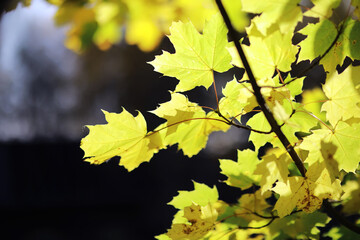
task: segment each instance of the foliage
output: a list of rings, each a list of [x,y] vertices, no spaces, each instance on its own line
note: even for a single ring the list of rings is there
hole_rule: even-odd
[[[225,184],[242,190],[253,189],[252,193],[244,194],[236,204],[229,204],[220,200],[216,189],[194,182],[194,191],[182,191],[170,202],[178,211],[168,232],[157,237],[157,239],[232,239],[264,238],[269,239],[315,239],[326,236],[336,239],[352,237],[355,233],[346,228],[359,232],[359,228],[334,212],[342,210],[344,214],[359,218],[359,208],[357,204],[359,196],[360,120],[360,67],[353,64],[344,66],[344,72],[337,67],[343,65],[346,58],[350,60],[360,60],[360,23],[357,19],[359,2],[353,1],[344,18],[333,22],[333,9],[340,5],[340,0],[325,1],[313,0],[313,8],[300,5],[300,1],[242,1],[241,19],[247,14],[255,14],[246,30],[247,37],[235,42],[229,42],[227,37],[228,29],[232,40],[236,39],[232,28],[226,20],[226,12],[214,13],[205,23],[202,34],[196,29],[197,21],[175,22],[171,25],[169,38],[175,49],[175,53],[163,52],[150,63],[155,70],[167,76],[174,77],[179,81],[174,91],[170,92],[171,100],[161,104],[152,113],[166,121],[152,131],[147,130],[145,119],[140,111],[135,117],[124,109],[120,114],[104,112],[108,124],[88,126],[90,133],[80,142],[85,154],[85,160],[95,164],[100,164],[115,156],[121,156],[120,164],[130,171],[147,161],[160,150],[175,144],[186,155],[190,157],[199,153],[206,145],[209,135],[216,131],[227,131],[232,126],[251,130],[249,141],[253,141],[254,149],[238,150],[238,161],[220,159],[221,173],[227,177]],[[199,87],[207,88],[214,86],[214,95],[217,105],[215,109],[189,101],[184,92]],[[321,89],[303,90],[303,81],[310,69],[317,64],[321,64],[326,72],[326,80]],[[214,72],[221,73],[233,68],[245,68],[246,72],[242,79],[229,79],[220,99],[216,91]],[[73,18],[59,17],[58,20],[71,19],[80,25],[87,24],[85,19],[92,21],[99,16],[89,11],[98,11],[98,4],[125,4],[131,12],[130,1],[96,2],[88,12],[76,8],[73,14],[84,14],[79,23]],[[165,17],[157,12],[153,14],[145,1],[131,1],[137,10],[150,11],[140,15],[144,17]],[[292,70],[300,61],[311,61],[310,68],[295,76]],[[330,218],[345,226],[336,226],[325,232],[318,227],[329,226]],[[302,29],[295,28],[305,16],[313,18],[314,23],[303,22]],[[267,149],[263,156],[259,155],[259,149],[269,142],[272,147]],[[294,45],[293,38],[301,34],[306,38]],[[131,13],[130,21],[148,21],[144,19],[139,20],[136,13]],[[242,115],[253,113],[247,123],[242,122]],[[121,10],[112,15],[117,21]],[[154,1],[154,6],[167,1]],[[231,22],[235,22],[234,14],[230,14]],[[112,6],[105,11],[115,11]],[[141,36],[150,37],[146,31]],[[242,48],[246,58],[241,58]],[[66,1],[61,7],[68,7]],[[181,1],[172,1],[175,5]],[[97,25],[95,31],[102,26]]]
[[[107,50],[113,45],[125,39],[128,44],[136,44],[142,51],[150,51],[156,48],[159,44],[164,35],[169,33],[169,28],[173,21],[181,20],[186,21],[190,19],[194,26],[199,30],[203,29],[204,19],[207,19],[216,12],[216,7],[212,0],[201,0],[197,1],[185,0],[81,0],[77,1],[65,0],[47,0],[48,2],[57,6],[58,10],[54,17],[55,21],[57,25],[70,25],[65,43],[68,48],[79,53],[86,49],[89,45],[93,43],[103,50]],[[236,4],[231,4],[231,0],[226,0],[230,12],[238,29],[243,29],[246,23],[246,19],[245,15],[241,10],[240,2]]]

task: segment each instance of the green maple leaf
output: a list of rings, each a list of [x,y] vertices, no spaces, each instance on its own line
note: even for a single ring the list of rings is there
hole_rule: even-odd
[[[273,184],[278,180],[282,182],[286,182],[288,177],[289,172],[288,170],[288,166],[291,160],[287,154],[287,152],[279,148],[275,148],[268,151],[257,166],[254,174],[260,175],[261,179],[259,184],[261,188],[261,192],[263,193],[271,189]]]
[[[283,72],[287,72],[291,70],[291,65],[296,59],[296,55],[298,51],[298,47],[293,45],[291,41],[293,34],[292,32],[287,32],[285,35],[278,30],[277,30],[263,37],[249,35],[250,46],[243,45],[243,48],[248,61],[253,71],[254,76],[258,80],[266,78],[272,78],[276,68]],[[232,64],[238,67],[243,68],[242,62],[234,46],[233,46],[228,49],[232,57]]]
[[[262,34],[266,35],[268,30],[271,26],[275,24],[279,26],[281,32],[284,33],[293,32],[298,22],[302,20],[302,13],[299,4],[301,0],[274,0],[270,1],[266,0],[261,0],[253,1],[241,0],[243,8],[242,7],[243,11],[257,14],[261,13],[261,15],[258,19],[257,23],[257,27]]]
[[[262,112],[260,112],[251,117],[247,123],[252,129],[258,130],[262,131],[267,132],[271,130],[271,127],[267,120],[265,116]],[[255,147],[255,149],[258,149],[264,145],[268,142],[271,142],[275,137],[276,136],[272,133],[268,134],[254,132],[250,132],[249,141],[252,141]]]
[[[188,220],[188,223],[173,223],[170,230],[169,229],[166,235],[171,238],[169,239],[176,240],[183,240],[181,239],[196,240],[201,238],[205,235],[213,228],[218,215],[216,210],[209,204],[203,207],[192,203],[192,205],[184,208],[184,212],[183,216]]]
[[[166,126],[169,128],[162,130],[166,133],[166,137],[177,131],[178,127],[181,123],[189,124],[188,120],[192,118],[197,112],[202,116],[205,116],[205,113],[202,108],[198,106],[198,104],[189,101],[185,95],[178,93],[171,93],[171,100],[167,102],[163,103],[156,109],[150,112],[156,115],[161,118],[163,118],[167,120]],[[167,144],[173,144],[172,142]]]
[[[252,186],[252,184],[257,184],[261,176],[254,174],[255,169],[260,162],[257,156],[257,152],[252,151],[248,149],[242,151],[238,150],[238,161],[236,162],[231,160],[221,159],[219,160],[220,162],[221,173],[227,176],[228,178],[225,182],[230,186],[238,187],[244,189],[248,188]]]
[[[168,121],[154,130],[159,131],[164,140],[165,145],[171,145],[178,144],[178,148],[182,150],[184,154],[190,157],[199,153],[199,151],[205,147],[210,134],[215,131],[226,131],[231,127],[223,119],[219,117],[217,113],[211,111],[207,113],[195,103],[190,102],[185,96],[179,93],[172,93],[170,101],[162,104],[155,110],[151,112],[162,118],[166,119]]]
[[[290,239],[318,239],[319,237],[320,231],[317,227],[324,227],[331,219],[324,213],[317,211],[312,213],[298,212],[284,218],[279,218],[274,221],[268,228],[272,239],[278,239],[276,240],[285,239],[283,240]]]
[[[194,184],[194,190],[192,191],[178,191],[179,194],[172,199],[168,204],[173,206],[178,209],[183,209],[188,206],[190,206],[194,203],[200,206],[205,206],[209,204],[210,203],[215,203],[218,199],[218,192],[216,186],[212,188],[208,187],[207,185],[195,182],[193,182]]]
[[[330,77],[323,86],[324,93],[328,99],[322,106],[321,110],[326,112],[326,118],[334,127],[339,120],[344,121],[354,117],[360,117],[360,109],[359,105],[360,101],[360,93],[359,89],[360,81],[358,77],[360,74],[360,66],[356,67],[349,66],[345,71],[340,74],[336,73],[330,76]]]
[[[330,20],[325,19],[316,24],[310,23],[304,28],[298,32],[308,37],[299,43],[299,45],[301,48],[299,55],[298,61],[310,60],[310,62],[317,57],[322,55],[326,53],[327,49],[331,46],[336,37],[338,32],[335,25]]]
[[[333,23],[326,19],[323,20],[315,24],[309,24],[303,29],[299,31],[300,33],[309,36],[299,44],[301,48],[298,61],[309,60],[311,61],[317,57],[326,54],[320,61],[326,72],[333,73],[336,69],[336,65],[342,65],[344,60],[348,55],[352,60],[356,59],[360,59],[360,25],[359,21],[352,20],[351,18],[347,18],[339,31]]]
[[[335,154],[331,157],[338,162],[338,166],[339,170],[343,169],[347,172],[355,172],[359,164],[360,150],[359,148],[360,144],[360,123],[354,123],[351,125],[341,121],[339,121],[332,133],[329,129],[321,129],[312,131],[312,134],[304,138],[303,142],[301,143],[300,148],[304,149],[309,151],[309,159],[319,159],[322,153],[320,152],[322,140],[325,143],[330,143],[337,148]]]
[[[339,180],[332,181],[329,172],[324,163],[317,163],[310,166],[306,174],[306,178],[296,176],[288,178],[286,182],[277,182],[275,187],[271,189],[280,195],[280,197],[275,205],[274,210],[277,210],[279,217],[283,217],[290,214],[296,206],[298,210],[301,210],[310,213],[320,208],[324,199],[330,199],[339,200],[342,193],[341,185]]]
[[[103,111],[107,122],[107,124],[91,126],[87,126],[91,132],[81,141],[81,147],[85,152],[84,156],[85,160],[93,164],[100,164],[113,157],[120,155],[121,159],[119,164],[123,166],[129,171],[133,170],[143,162],[150,161],[154,153],[158,152],[158,150],[165,147],[161,138],[157,133],[147,135],[147,129],[145,120],[142,114],[139,111],[138,116],[134,117],[124,109],[120,114]]]
[[[225,96],[219,100],[219,108],[222,113],[226,113],[232,117],[236,117],[238,121],[240,121],[241,115],[246,113],[250,111],[258,105],[256,99],[254,95],[251,91],[252,89],[250,84],[245,83],[239,84],[235,78],[231,81],[227,82],[227,83],[224,89],[223,87],[222,94]]]
[[[348,18],[343,24],[340,34],[336,41],[333,45],[329,51],[320,62],[323,66],[326,72],[332,73],[336,70],[336,66],[343,64],[344,60],[347,56],[353,60],[360,59],[360,22]]]
[[[315,89],[307,90],[303,91],[302,95],[302,99],[301,103],[306,111],[312,114],[321,120],[321,121],[326,122],[326,117],[325,112],[321,112],[321,107],[323,103],[323,101],[327,99],[322,89],[318,88],[313,88]]]
[[[175,91],[179,92],[191,90],[197,86],[203,86],[207,88],[213,83],[213,71],[224,72],[228,70],[232,67],[230,63],[231,57],[226,50],[227,42],[227,29],[219,13],[213,16],[205,25],[202,36],[190,22],[186,23],[179,22],[173,23],[170,29],[171,34],[169,38],[175,48],[176,53],[172,54],[165,52],[161,55],[156,57],[150,64],[154,65],[155,71],[162,73],[167,76],[176,77],[179,81]]]

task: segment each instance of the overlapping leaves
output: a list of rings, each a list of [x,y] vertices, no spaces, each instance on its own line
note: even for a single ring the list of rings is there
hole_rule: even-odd
[[[249,191],[253,188],[252,193],[243,194],[236,203],[231,205],[219,200],[217,189],[194,183],[195,191],[182,191],[169,203],[179,210],[175,216],[171,227],[166,234],[160,235],[157,239],[219,239],[246,239],[255,234],[277,239],[300,238],[317,238],[321,235],[318,227],[327,225],[329,219],[326,215],[317,211],[327,200],[344,201],[346,212],[353,213],[350,209],[356,199],[358,180],[345,181],[352,174],[357,176],[360,154],[360,128],[359,67],[349,66],[344,72],[336,73],[336,66],[342,64],[345,58],[358,59],[358,21],[348,18],[336,25],[328,19],[339,2],[334,0],[322,5],[323,1],[313,1],[314,5],[305,15],[313,17],[319,13],[319,22],[308,25],[299,32],[307,36],[298,46],[292,45],[293,31],[302,14],[298,1],[275,1],[279,8],[270,8],[270,2],[260,1],[253,3],[242,1],[244,11],[258,14],[247,29],[250,46],[241,41],[268,109],[290,144],[284,146],[256,102],[253,89],[246,76],[242,79],[234,78],[226,83],[216,109],[209,107],[204,108],[190,101],[182,92],[201,86],[207,88],[216,81],[214,72],[225,72],[232,67],[230,63],[238,67],[243,67],[236,50],[228,42],[226,35],[227,31],[220,15],[216,15],[207,22],[201,35],[191,23],[176,22],[172,25],[169,38],[175,49],[175,53],[164,52],[151,63],[157,71],[165,75],[177,78],[179,82],[169,101],[161,104],[152,113],[166,121],[151,132],[147,131],[145,121],[140,113],[135,117],[125,111],[118,115],[105,112],[108,125],[90,126],[90,134],[82,141],[87,161],[100,164],[113,156],[121,156],[120,164],[131,170],[144,161],[148,161],[154,153],[167,146],[177,144],[184,154],[191,157],[205,147],[210,134],[215,131],[227,131],[231,125],[252,130],[248,140],[253,142],[256,151],[246,149],[238,152],[238,160],[220,159],[220,168],[227,185]],[[302,92],[304,77],[295,77],[290,74],[298,53],[298,61],[309,60],[315,64],[318,58],[327,73],[322,89]],[[288,153],[290,147],[294,149],[306,169],[306,173],[299,171]],[[252,112],[249,119],[246,123],[241,116]],[[276,203],[273,207],[266,199],[271,197]],[[342,232],[333,230],[329,236]],[[284,11],[294,16],[283,16]],[[264,149],[265,154],[259,154],[259,149]],[[301,103],[297,97],[303,93]],[[271,146],[270,151],[263,146]]]

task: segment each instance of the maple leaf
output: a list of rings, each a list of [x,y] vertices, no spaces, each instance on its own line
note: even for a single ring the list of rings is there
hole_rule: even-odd
[[[291,70],[291,63],[296,60],[296,55],[298,51],[298,47],[293,45],[291,41],[293,35],[292,32],[287,32],[286,34],[282,34],[278,29],[270,34],[262,37],[255,36],[249,35],[250,46],[242,45],[244,51],[248,61],[253,71],[254,76],[258,80],[266,78],[272,78],[276,68],[281,71],[286,72]],[[228,49],[232,57],[232,64],[243,69],[243,65],[241,60],[234,45]]]
[[[313,130],[311,135],[305,137],[299,148],[309,151],[308,159],[319,159],[321,155],[321,142],[330,143],[336,147],[336,152],[330,157],[337,161],[339,170],[344,170],[347,172],[355,172],[359,164],[360,150],[358,146],[360,145],[360,123],[354,123],[351,125],[341,121],[340,120],[333,131],[333,132],[328,129]]]
[[[166,137],[172,133],[176,132],[179,125],[183,122],[186,124],[190,123],[186,120],[190,119],[197,113],[205,117],[205,113],[202,108],[198,106],[198,104],[189,101],[185,95],[178,93],[171,93],[171,100],[167,102],[163,103],[156,109],[150,112],[158,116],[167,120],[167,124],[168,128],[163,131],[166,131]]]
[[[342,193],[341,185],[339,180],[332,181],[324,162],[320,163],[316,163],[310,166],[306,174],[306,178],[297,176],[289,177],[286,182],[277,182],[275,187],[271,189],[280,195],[280,197],[275,205],[274,210],[277,210],[279,217],[283,217],[290,214],[296,206],[298,210],[301,210],[311,213],[320,208],[324,199],[328,199],[339,200]]]
[[[178,191],[178,195],[173,198],[168,204],[173,206],[178,209],[182,209],[186,207],[191,205],[193,203],[200,206],[205,206],[209,203],[215,203],[218,199],[218,192],[216,186],[215,187],[211,188],[204,184],[198,183],[194,181],[193,182],[194,186],[194,190],[192,191]]]
[[[291,117],[285,120],[284,124],[281,128],[283,132],[292,145],[300,141],[294,133],[301,132],[309,132],[311,128],[312,128],[318,124],[317,120],[310,115],[306,113],[303,109],[299,107],[291,116]],[[272,143],[274,147],[280,147],[280,148],[284,147],[274,132],[268,134],[260,133],[253,131],[250,132],[249,141],[252,141],[256,149],[258,149],[262,146],[266,144],[267,142]],[[262,112],[255,115],[248,120],[247,124],[253,129],[268,132],[271,130],[271,127],[267,120]],[[287,109],[286,117],[290,115]],[[296,107],[299,106],[295,103],[291,103]],[[277,110],[275,107],[273,110]]]
[[[303,91],[302,96],[301,104],[302,104],[304,109],[308,112],[312,114],[324,122],[326,122],[326,116],[325,112],[321,112],[321,107],[325,99],[326,100],[327,99],[323,91],[319,88],[313,88],[315,89],[311,89]]]
[[[241,1],[225,0],[222,1],[225,9],[228,14],[231,21],[231,22],[237,31],[242,32],[246,26],[247,26],[249,21],[246,13],[242,10],[242,6]]]
[[[298,22],[302,20],[302,13],[299,4],[301,0],[272,0],[274,1],[263,0],[253,1],[241,0],[242,4],[243,11],[257,14],[261,13],[261,17],[258,17],[257,26],[259,30],[263,35],[267,35],[267,31],[271,26],[275,24],[279,26],[281,32],[286,33],[293,32]]]
[[[188,221],[188,223],[180,223],[182,224],[176,223],[172,224],[171,229],[167,231],[167,236],[174,240],[188,239],[189,240],[195,240],[199,239],[208,233],[214,226],[218,215],[215,209],[209,204],[203,207],[193,203],[192,205],[184,208],[184,216]]]
[[[298,32],[307,36],[305,39],[298,44],[301,48],[299,55],[298,61],[310,60],[311,61],[319,56],[325,54],[327,50],[331,45],[336,38],[338,32],[334,23],[329,20],[325,19],[316,24],[310,23],[304,28]]]
[[[214,82],[213,71],[222,72],[229,70],[232,66],[230,65],[231,57],[225,48],[228,43],[226,34],[227,30],[220,14],[216,14],[207,22],[202,35],[194,27],[191,22],[185,23],[179,22],[173,23],[170,29],[171,35],[168,37],[174,46],[176,52],[174,54],[164,51],[162,55],[157,56],[150,64],[153,65],[155,71],[162,73],[166,76],[175,77],[180,81],[174,90],[177,92],[187,91],[199,86],[203,86],[207,88]]]
[[[235,77],[232,81],[228,81],[224,89],[223,87],[222,94],[225,96],[219,100],[219,109],[227,114],[232,117],[236,117],[236,119],[240,122],[241,115],[246,113],[250,111],[258,105],[256,99],[254,95],[251,91],[252,89],[250,84],[244,83],[238,83]]]
[[[336,41],[331,48],[327,54],[320,60],[320,64],[323,64],[325,71],[331,74],[335,72],[337,65],[342,65],[346,56],[353,60],[360,59],[360,22],[348,18],[343,24],[338,34],[340,34]]]
[[[144,162],[150,161],[154,153],[158,153],[159,149],[164,148],[162,140],[157,133],[147,136],[147,129],[145,120],[142,114],[139,111],[138,116],[134,117],[124,109],[120,114],[103,111],[105,115],[106,121],[109,123],[101,125],[87,126],[91,132],[81,141],[81,147],[85,153],[84,156],[85,161],[95,164],[100,164],[113,157],[120,156],[121,158],[119,165],[123,166],[130,172]]]
[[[190,157],[198,153],[201,149],[205,147],[210,134],[215,131],[222,131],[226,132],[230,127],[218,114],[212,111],[207,113],[200,107],[196,104],[191,102],[183,95],[179,93],[172,93],[172,99],[168,102],[161,104],[160,107],[153,111],[154,114],[167,120],[167,122],[154,130],[157,131],[164,131],[164,141],[166,145],[178,144],[178,148],[182,150],[184,154]]]
[[[360,94],[359,90],[360,80],[357,78],[360,74],[360,66],[355,67],[349,66],[345,71],[340,74],[336,73],[330,76],[330,77],[323,86],[324,93],[328,99],[322,106],[321,110],[326,112],[326,119],[330,122],[334,127],[338,121],[341,120],[345,121],[353,117],[360,117],[360,108],[358,104],[360,103]]]
[[[337,8],[341,2],[341,0],[311,0],[314,5],[312,8],[304,13],[304,16],[319,18],[321,20],[325,18],[330,18],[333,12],[333,9]]]
[[[229,178],[225,182],[230,186],[238,187],[242,189],[246,189],[252,186],[252,184],[257,184],[260,176],[253,174],[256,168],[260,161],[259,160],[256,152],[249,150],[242,150],[244,151],[237,150],[238,158],[237,162],[231,161],[233,160],[219,159],[220,163],[221,173],[227,176]]]
[[[317,211],[316,212],[310,213],[302,212],[298,212],[284,218],[278,218],[273,221],[271,225],[268,226],[270,239],[319,239],[320,231],[319,227],[324,227],[331,219],[324,213]]]
[[[256,222],[260,222],[260,227],[264,219],[258,216],[256,216],[256,214],[265,215],[269,214],[267,210],[271,207],[270,206],[265,200],[271,197],[271,192],[269,191],[263,192],[262,193],[260,189],[255,192],[250,194],[243,194],[238,201],[240,207],[235,210],[235,214],[246,220],[250,223],[251,222],[251,226],[255,226]]]
[[[261,192],[263,193],[271,189],[273,184],[278,180],[281,182],[286,182],[288,177],[289,172],[288,170],[288,166],[291,161],[286,151],[279,148],[274,148],[268,151],[267,151],[266,155],[262,157],[262,159],[255,169],[254,174],[260,175],[261,179],[259,184],[261,188]]]

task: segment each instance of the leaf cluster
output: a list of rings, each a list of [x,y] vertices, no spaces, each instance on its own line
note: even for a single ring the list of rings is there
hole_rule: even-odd
[[[340,0],[312,0],[313,7],[301,6],[301,0],[269,1],[242,1],[240,7],[243,15],[254,14],[246,30],[246,39],[228,41],[228,28],[231,36],[233,29],[224,23],[224,12],[214,14],[207,20],[201,34],[193,22],[174,22],[170,28],[169,38],[175,49],[175,53],[164,52],[150,62],[156,71],[179,80],[176,88],[170,92],[170,101],[161,104],[151,112],[166,121],[152,131],[148,131],[144,117],[140,112],[135,117],[124,109],[121,113],[104,113],[108,124],[88,126],[90,132],[81,142],[85,160],[93,164],[100,164],[115,156],[120,156],[120,164],[130,171],[136,168],[143,162],[147,162],[160,150],[176,144],[184,155],[191,157],[199,153],[206,145],[210,134],[217,131],[227,132],[231,127],[249,129],[249,138],[255,149],[237,150],[238,160],[219,159],[221,172],[226,178],[225,184],[240,189],[258,189],[241,197],[236,204],[229,204],[220,200],[216,188],[194,182],[194,191],[181,191],[169,204],[179,209],[167,234],[160,235],[156,239],[246,239],[254,237],[261,239],[315,239],[326,236],[336,239],[356,234],[341,226],[322,233],[318,227],[325,227],[331,218],[358,233],[357,221],[351,226],[340,214],[359,216],[359,198],[360,120],[360,67],[350,63],[341,73],[336,67],[343,65],[346,58],[350,61],[360,60],[360,45],[359,1],[352,1],[344,17],[336,20],[334,9],[340,5]],[[216,107],[200,106],[187,98],[186,92],[198,87],[208,88],[213,85]],[[314,65],[321,65],[326,73],[326,81],[319,89],[303,90],[303,80]],[[215,72],[222,73],[232,68],[246,68],[246,73],[242,79],[230,78],[222,90],[222,96],[217,94]],[[292,71],[296,64],[308,60],[311,66],[300,74],[294,75]],[[294,34],[303,34],[305,39],[296,44],[293,43]],[[272,146],[259,158],[258,150],[267,144]],[[333,205],[343,212],[338,215],[330,214]],[[242,116],[248,113],[253,113],[248,121],[244,123]],[[312,17],[315,23],[307,23],[304,17]],[[244,51],[245,59],[241,58],[239,47]],[[299,22],[304,23],[299,31]]]

